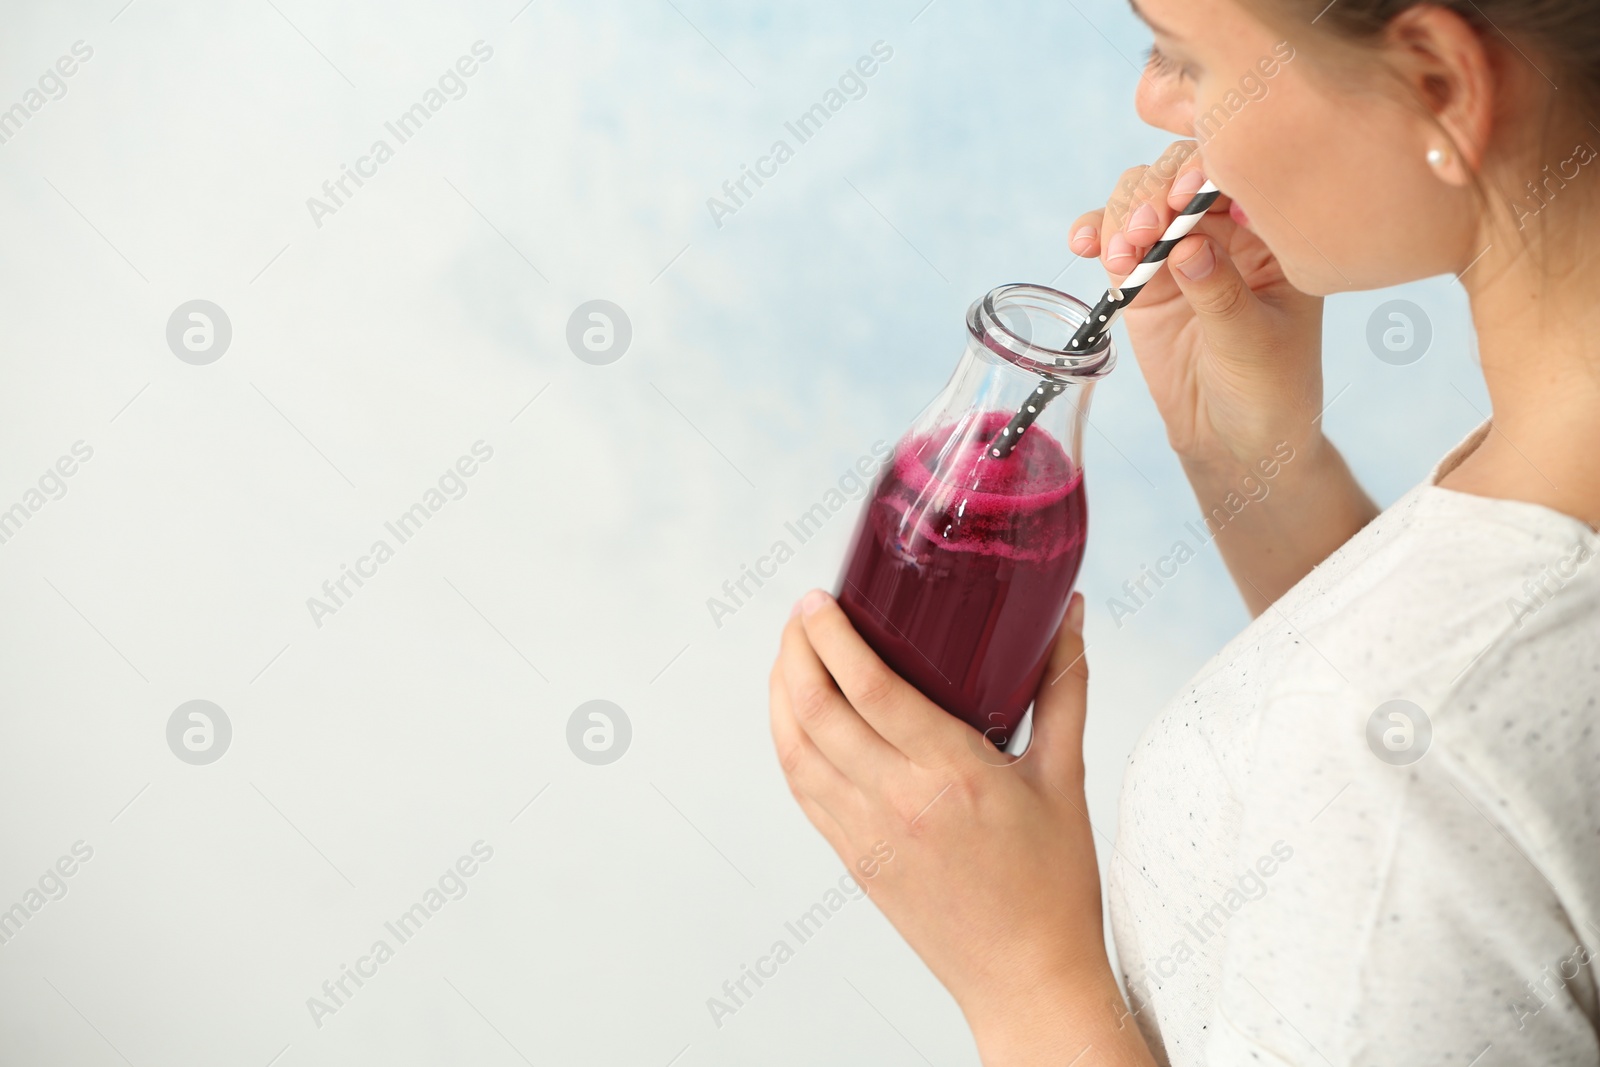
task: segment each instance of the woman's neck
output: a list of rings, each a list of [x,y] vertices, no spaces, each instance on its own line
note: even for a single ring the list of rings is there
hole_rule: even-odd
[[[1553,508],[1600,528],[1600,255],[1587,244],[1553,259],[1547,270],[1522,246],[1519,233],[1501,237],[1462,280],[1470,296],[1480,356],[1492,407],[1493,429],[1481,445],[1440,482],[1446,487],[1479,495],[1521,500]],[[1577,215],[1581,207],[1573,202],[1564,206]]]

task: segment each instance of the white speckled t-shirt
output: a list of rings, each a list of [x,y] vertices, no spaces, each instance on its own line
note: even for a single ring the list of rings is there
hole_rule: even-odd
[[[1112,930],[1133,1010],[1159,1061],[1182,1065],[1600,1065],[1600,1009],[1593,956],[1600,952],[1600,730],[1600,540],[1585,523],[1542,506],[1459,493],[1435,484],[1491,432],[1486,423],[1444,459],[1429,478],[1353,537],[1228,644],[1149,728],[1129,761],[1109,882]]]

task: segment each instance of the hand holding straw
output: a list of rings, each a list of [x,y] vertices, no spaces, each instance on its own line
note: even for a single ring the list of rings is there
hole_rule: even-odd
[[[1108,290],[1067,344],[1068,353],[1085,352],[1100,342],[1109,331],[1120,311],[1130,303],[1157,272],[1180,240],[1189,234],[1220,195],[1216,185],[1207,179],[1197,193],[1174,219],[1160,239],[1123,283]],[[990,456],[1001,459],[1009,455],[1025,431],[1054,396],[1063,390],[1060,384],[1041,383],[990,445]],[[1064,366],[1068,357],[1060,356],[1057,362]]]

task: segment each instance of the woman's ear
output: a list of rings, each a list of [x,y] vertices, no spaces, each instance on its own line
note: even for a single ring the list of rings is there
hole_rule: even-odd
[[[1496,127],[1496,97],[1506,89],[1508,50],[1452,9],[1421,3],[1397,15],[1386,28],[1384,46],[1389,64],[1431,118],[1419,130],[1418,157],[1427,160],[1441,179],[1455,185],[1468,185],[1481,165]],[[1510,56],[1510,62],[1527,64],[1525,59]]]

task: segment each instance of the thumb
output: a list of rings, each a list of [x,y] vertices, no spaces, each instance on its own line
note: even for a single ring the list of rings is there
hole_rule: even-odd
[[[1083,775],[1082,740],[1086,713],[1088,669],[1082,633],[1086,604],[1081,593],[1074,593],[1071,599],[1048,665],[1036,691],[1033,712],[1032,739],[1022,764],[1040,778],[1061,785],[1081,782]]]
[[[1274,333],[1265,305],[1250,288],[1231,259],[1211,236],[1190,233],[1175,246],[1168,260],[1174,279],[1194,311],[1212,349],[1216,354],[1249,357],[1270,355]]]

